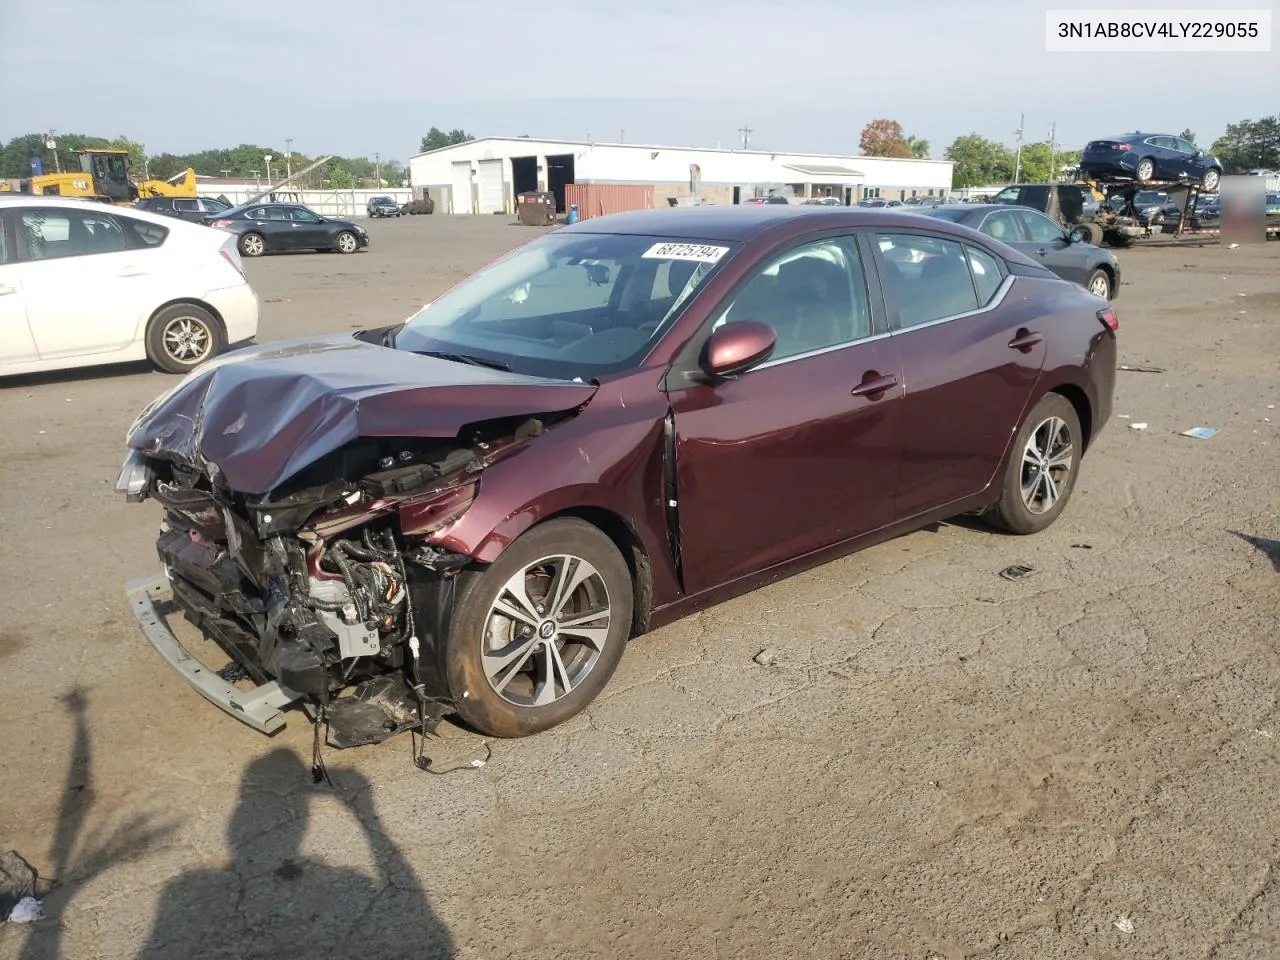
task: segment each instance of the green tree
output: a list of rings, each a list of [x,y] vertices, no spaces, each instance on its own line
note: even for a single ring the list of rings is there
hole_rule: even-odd
[[[1185,128],[1178,136],[1182,139],[1186,140],[1192,143],[1196,142],[1196,134],[1188,128]]]
[[[912,156],[911,149],[904,137],[901,125],[897,121],[881,118],[870,121],[863,129],[860,138],[860,148],[863,155],[873,157],[908,158]]]
[[[928,140],[913,136],[907,136],[904,141],[910,153],[910,157],[914,159],[928,159],[930,154],[930,144]]]
[[[953,184],[958,188],[990,185],[1013,180],[1015,155],[1005,145],[986,139],[975,132],[956,138],[944,153],[944,158],[954,163]]]
[[[326,178],[332,188],[340,190],[353,189],[356,185],[356,176],[343,163],[335,161],[328,166]]]
[[[1245,120],[1227,126],[1224,136],[1215,141],[1209,152],[1218,157],[1222,163],[1227,174],[1240,174],[1256,168],[1275,169],[1280,168],[1280,116],[1270,116],[1257,121]]]
[[[475,139],[472,135],[461,129],[456,129],[446,132],[433,126],[421,140],[420,152],[425,152],[440,149],[449,146],[471,141]]]

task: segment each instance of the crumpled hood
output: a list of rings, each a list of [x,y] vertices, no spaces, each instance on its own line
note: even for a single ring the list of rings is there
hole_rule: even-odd
[[[231,490],[264,495],[311,463],[358,438],[402,437],[451,438],[465,425],[491,419],[566,411],[584,404],[595,393],[595,385],[521,375],[428,357],[367,343],[347,334],[249,347],[220,357],[199,368],[144,409],[128,432],[127,445],[152,456],[184,462],[216,474]]]

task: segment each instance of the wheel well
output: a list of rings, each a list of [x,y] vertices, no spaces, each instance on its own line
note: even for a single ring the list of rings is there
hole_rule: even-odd
[[[633,587],[633,614],[631,637],[648,632],[650,612],[652,605],[652,589],[653,583],[651,561],[638,537],[621,517],[607,509],[592,507],[575,507],[547,517],[539,523],[565,517],[574,517],[597,527],[612,541],[622,555],[632,575]]]
[[[227,336],[227,330],[224,318],[216,308],[210,304],[195,298],[176,298],[162,304],[154,310],[148,319],[146,325],[148,329],[158,314],[167,309],[174,306],[185,304],[199,307],[212,315],[221,329],[222,336],[225,343]]]
[[[1083,435],[1082,442],[1083,448],[1087,449],[1092,439],[1092,410],[1087,396],[1082,389],[1070,384],[1063,384],[1051,391],[1062,396],[1071,403],[1079,419]]]
[[[1108,277],[1113,290],[1116,283],[1116,277],[1115,270],[1110,263],[1103,262],[1096,264],[1095,269],[1101,269]]]

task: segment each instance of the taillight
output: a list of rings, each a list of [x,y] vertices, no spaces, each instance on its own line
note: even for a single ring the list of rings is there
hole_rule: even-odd
[[[1118,316],[1113,308],[1105,308],[1097,311],[1097,316],[1101,323],[1113,334],[1118,331]]]
[[[1131,145],[1126,143],[1114,144],[1114,148],[1122,152],[1126,152],[1132,149]]]
[[[224,248],[219,251],[222,258],[232,266],[243,278],[247,279],[242,263],[237,255],[231,251]]]
[[[211,223],[211,226],[217,228],[225,228],[231,225],[231,220],[221,219],[223,220],[216,220]]]

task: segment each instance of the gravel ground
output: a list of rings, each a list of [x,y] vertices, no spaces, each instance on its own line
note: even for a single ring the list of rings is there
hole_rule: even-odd
[[[0,382],[0,609],[0,850],[14,848],[59,882],[35,927],[0,926],[0,958],[385,956],[491,958],[715,957],[1266,958],[1280,955],[1280,778],[1275,625],[1279,607],[1280,243],[1262,246],[1124,250],[1121,361],[1164,372],[1120,372],[1115,419],[1086,460],[1073,503],[1055,527],[1035,538],[1002,537],[970,523],[942,524],[781,582],[635,641],[602,699],[570,724],[529,740],[496,743],[484,768],[431,777],[412,766],[409,740],[326,755],[334,789],[310,784],[311,729],[298,717],[269,741],[202,702],[147,646],[122,597],[123,580],[154,571],[155,505],[129,506],[111,491],[132,415],[173,380],[140,366]],[[371,223],[372,249],[358,256],[290,255],[249,263],[264,304],[263,341],[395,321],[469,271],[537,232],[496,218],[418,217]],[[429,749],[441,767],[485,754],[476,737],[449,726]],[[1036,574],[1012,583],[997,572],[1020,562]],[[1210,440],[1178,435],[1194,425],[1221,428]],[[763,647],[777,652],[770,668],[752,661]]]

